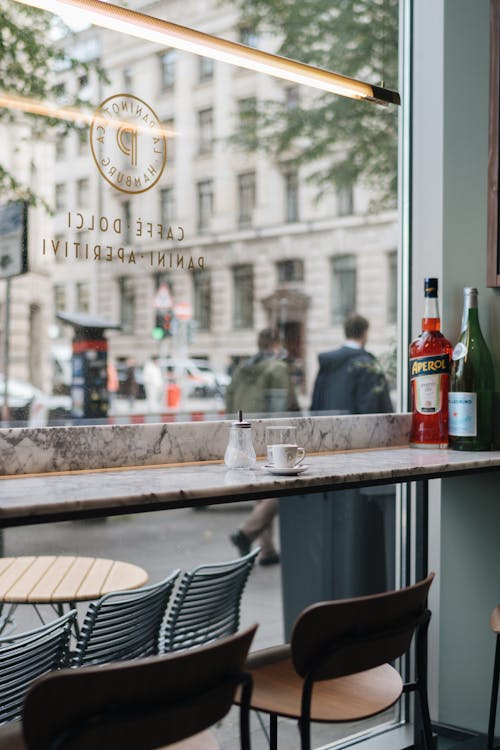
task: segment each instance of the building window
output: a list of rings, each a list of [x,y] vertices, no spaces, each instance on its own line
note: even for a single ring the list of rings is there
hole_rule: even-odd
[[[357,278],[356,269],[356,256],[352,255],[345,255],[336,257],[332,259],[332,271],[331,320],[334,325],[341,325],[347,316],[351,313],[356,310],[356,282]]]
[[[199,81],[202,82],[212,79],[214,74],[214,60],[210,58],[204,57],[200,57],[198,70],[199,74]]]
[[[66,147],[66,135],[61,133],[56,136],[55,149],[55,154],[56,160],[64,159],[65,155]]]
[[[213,108],[208,108],[199,111],[198,114],[199,148],[199,153],[202,154],[211,152],[213,144]]]
[[[76,189],[77,206],[80,208],[84,208],[88,207],[89,203],[89,180],[86,178],[77,180]]]
[[[238,110],[239,126],[243,127],[249,118],[256,111],[257,105],[257,100],[255,96],[240,98],[237,103]]]
[[[244,24],[239,26],[239,42],[244,45],[257,48],[259,43],[259,38],[257,33],[254,27],[246,24]]]
[[[238,175],[238,222],[240,227],[252,225],[253,213],[256,203],[256,183],[255,172],[249,172]]]
[[[244,329],[253,327],[253,310],[254,290],[253,267],[248,264],[233,267],[233,329]]]
[[[133,79],[132,72],[131,68],[126,67],[123,71],[123,78],[124,88],[127,93],[129,93],[132,91],[133,83]]]
[[[90,287],[88,282],[76,282],[76,304],[77,312],[85,313],[90,312]]]
[[[173,87],[175,82],[176,54],[174,50],[169,50],[161,55],[160,54],[161,76],[161,85],[162,89],[168,89]]]
[[[169,188],[165,188],[160,191],[160,208],[161,222],[165,227],[170,225],[174,219],[174,190],[170,186]]]
[[[295,85],[291,86],[288,86],[285,91],[286,105],[287,110],[290,111],[296,110],[299,106],[299,87]]]
[[[278,282],[282,283],[303,281],[304,277],[304,265],[302,260],[298,259],[291,259],[280,261],[276,264],[277,268]]]
[[[205,231],[209,226],[210,220],[213,214],[214,199],[213,184],[213,180],[205,180],[197,183],[198,203],[198,231]]]
[[[78,155],[86,155],[89,143],[88,135],[88,131],[85,127],[77,130],[76,134]]]
[[[392,251],[388,253],[388,278],[387,301],[387,318],[389,323],[396,323],[397,319],[397,285],[398,279],[397,274],[398,268],[397,251]]]
[[[175,119],[171,118],[164,121],[163,125],[167,133],[167,158],[169,163],[172,164],[175,156],[175,139],[174,120]]]
[[[297,222],[299,218],[298,181],[298,174],[297,170],[287,171],[285,175],[285,212],[286,222]]]
[[[134,331],[135,323],[135,288],[133,279],[130,277],[121,277],[119,280],[120,308],[120,323],[122,331],[126,333],[130,333]]]
[[[346,216],[354,214],[354,194],[352,185],[339,187],[337,190],[337,212],[338,216]]]
[[[130,244],[131,240],[131,210],[130,201],[124,201],[122,204],[123,228],[123,232],[122,232],[125,244]]]
[[[62,312],[66,310],[67,303],[66,294],[66,288],[64,284],[56,284],[54,287],[54,307],[55,313]]]
[[[211,276],[210,271],[205,269],[195,271],[192,276],[193,280],[194,316],[194,320],[196,321],[198,330],[203,330],[208,331],[211,327]]]
[[[55,185],[55,207],[56,211],[60,212],[65,209],[65,202],[66,188],[65,184],[59,183]]]

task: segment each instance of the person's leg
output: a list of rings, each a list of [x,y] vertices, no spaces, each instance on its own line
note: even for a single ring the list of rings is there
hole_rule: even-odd
[[[272,522],[278,510],[278,498],[268,498],[263,500],[257,501],[252,511],[247,518],[238,531],[230,535],[230,539],[238,548],[240,555],[245,555],[250,551],[252,543],[255,539],[259,538],[261,549],[261,554],[260,558],[261,562],[266,559],[278,562],[279,558],[272,539]]]

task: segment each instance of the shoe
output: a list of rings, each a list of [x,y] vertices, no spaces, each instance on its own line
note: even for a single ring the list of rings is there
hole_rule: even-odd
[[[239,530],[229,535],[230,540],[238,549],[240,556],[243,557],[250,553],[251,547],[251,541],[243,531]]]
[[[272,554],[259,559],[259,565],[264,566],[268,566],[278,564],[280,563],[280,554],[276,552]]]

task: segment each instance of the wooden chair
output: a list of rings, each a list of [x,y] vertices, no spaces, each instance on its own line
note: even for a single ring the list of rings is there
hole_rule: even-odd
[[[25,700],[22,723],[10,728],[10,745],[4,745],[0,730],[0,750],[113,750],[149,750],[166,746],[174,750],[210,750],[218,747],[211,733],[206,730],[226,715],[230,709],[238,686],[242,685],[243,698],[240,711],[241,750],[250,750],[249,723],[249,697],[251,690],[251,680],[244,670],[248,651],[256,630],[254,626],[247,630],[205,646],[179,653],[105,665],[55,672],[42,678],[33,685]],[[194,735],[194,741],[182,741]]]
[[[30,631],[1,638],[0,643],[0,724],[19,718],[26,692],[32,681],[49,671],[68,665],[68,647],[71,629],[76,617],[76,609],[49,623]]]
[[[240,607],[243,591],[250,573],[260,550],[257,548],[245,556],[229,562],[199,566],[191,572],[185,573],[182,577],[160,636],[159,648],[160,654],[175,651],[210,642],[218,638],[234,633],[238,630],[240,619]]]
[[[495,737],[495,730],[497,706],[500,671],[500,604],[492,612],[490,618],[490,625],[491,629],[496,635],[496,644],[491,696],[489,720],[488,732],[486,750],[493,750]]]
[[[300,615],[295,623],[289,645],[269,649],[251,654],[247,666],[253,679],[251,709],[270,714],[270,749],[276,750],[278,738],[277,716],[298,719],[302,750],[311,750],[310,722],[343,722],[359,720],[379,714],[393,705],[404,692],[416,691],[420,699],[420,711],[427,750],[434,748],[425,681],[423,657],[430,614],[426,606],[428,590],[434,577],[432,573],[425,580],[402,590],[351,599],[323,602],[308,607]],[[389,664],[408,651],[416,629],[416,680],[403,686],[400,674]]]
[[[100,664],[120,660],[127,660],[156,654],[160,630],[166,610],[179,570],[176,570],[167,578],[159,583],[124,592],[115,592],[104,595],[96,602],[91,603],[87,611],[72,658],[71,664],[78,667],[90,664]]]

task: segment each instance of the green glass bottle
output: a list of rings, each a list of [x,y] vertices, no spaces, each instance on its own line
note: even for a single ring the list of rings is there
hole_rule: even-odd
[[[492,446],[493,430],[494,370],[491,356],[481,331],[478,316],[478,290],[467,286],[464,290],[464,305],[461,334],[452,354],[449,397],[449,419],[448,424],[450,448],[457,450],[490,450]]]

